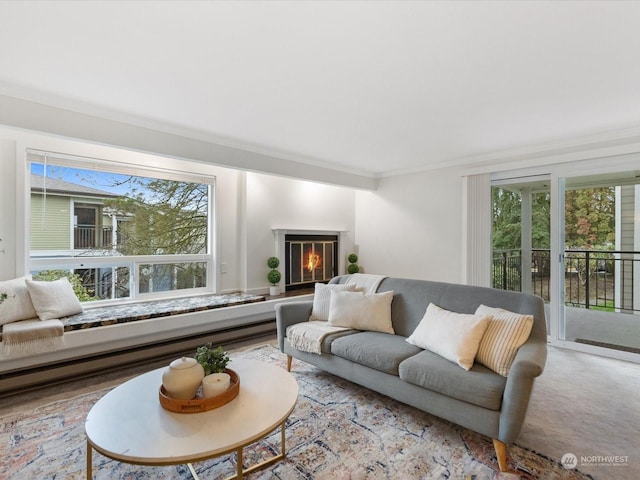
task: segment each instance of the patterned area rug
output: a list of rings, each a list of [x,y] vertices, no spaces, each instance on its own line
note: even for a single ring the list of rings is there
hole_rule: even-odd
[[[305,479],[357,480],[372,479],[450,479],[473,480],[498,479],[554,479],[585,480],[594,478],[574,470],[566,470],[557,462],[531,451],[515,446],[510,447],[509,467],[516,475],[498,474],[492,440],[323,372],[312,366],[294,360],[293,373],[300,387],[299,401],[287,424],[287,456],[283,461],[248,476],[252,480],[280,479],[284,480]],[[29,414],[15,414],[0,418],[0,479],[86,479],[86,446],[84,434],[84,419],[92,406],[108,389],[87,394],[38,408]],[[94,479],[133,480],[147,479],[162,480],[192,478],[186,466],[159,467],[137,466],[119,463],[93,452]],[[201,480],[224,479],[234,474],[236,457],[232,455],[194,464]],[[249,466],[279,451],[279,429],[270,436],[245,450],[244,461]],[[271,345],[264,345],[231,356],[254,359],[276,364],[285,368],[286,357]]]

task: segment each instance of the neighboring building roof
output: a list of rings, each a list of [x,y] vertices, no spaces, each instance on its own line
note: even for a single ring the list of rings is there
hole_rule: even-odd
[[[46,185],[46,191],[50,193],[54,192],[74,195],[91,196],[105,198],[118,198],[120,195],[105,191],[77,184],[58,179],[47,177],[45,182],[45,177],[41,176],[42,175],[31,174],[31,191],[43,192]]]

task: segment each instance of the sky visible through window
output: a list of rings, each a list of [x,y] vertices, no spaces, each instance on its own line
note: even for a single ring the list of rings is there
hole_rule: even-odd
[[[130,175],[119,174],[115,173],[81,169],[57,165],[47,164],[45,173],[45,165],[41,163],[31,162],[31,173],[37,175],[60,180],[79,185],[83,185],[114,194],[123,195],[130,193],[131,189]],[[149,192],[140,187],[140,182],[137,186],[138,193],[144,194]],[[144,177],[136,177],[139,181],[144,179]],[[152,179],[145,179],[149,181]]]

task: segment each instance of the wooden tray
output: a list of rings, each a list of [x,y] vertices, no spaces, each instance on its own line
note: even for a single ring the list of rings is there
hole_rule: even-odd
[[[172,398],[168,396],[164,386],[161,386],[159,390],[159,398],[161,406],[167,410],[177,413],[199,413],[211,410],[222,406],[234,399],[239,394],[240,379],[237,373],[230,369],[225,369],[225,373],[229,374],[230,378],[230,387],[224,392],[214,397],[206,398],[202,398],[202,389],[200,388],[196,396],[190,400],[181,400]]]

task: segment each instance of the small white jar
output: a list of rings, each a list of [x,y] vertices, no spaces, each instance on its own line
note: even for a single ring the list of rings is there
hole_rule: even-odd
[[[169,397],[180,400],[189,400],[194,398],[204,377],[204,368],[199,364],[195,358],[183,357],[173,361],[165,371],[162,377],[162,383]]]

